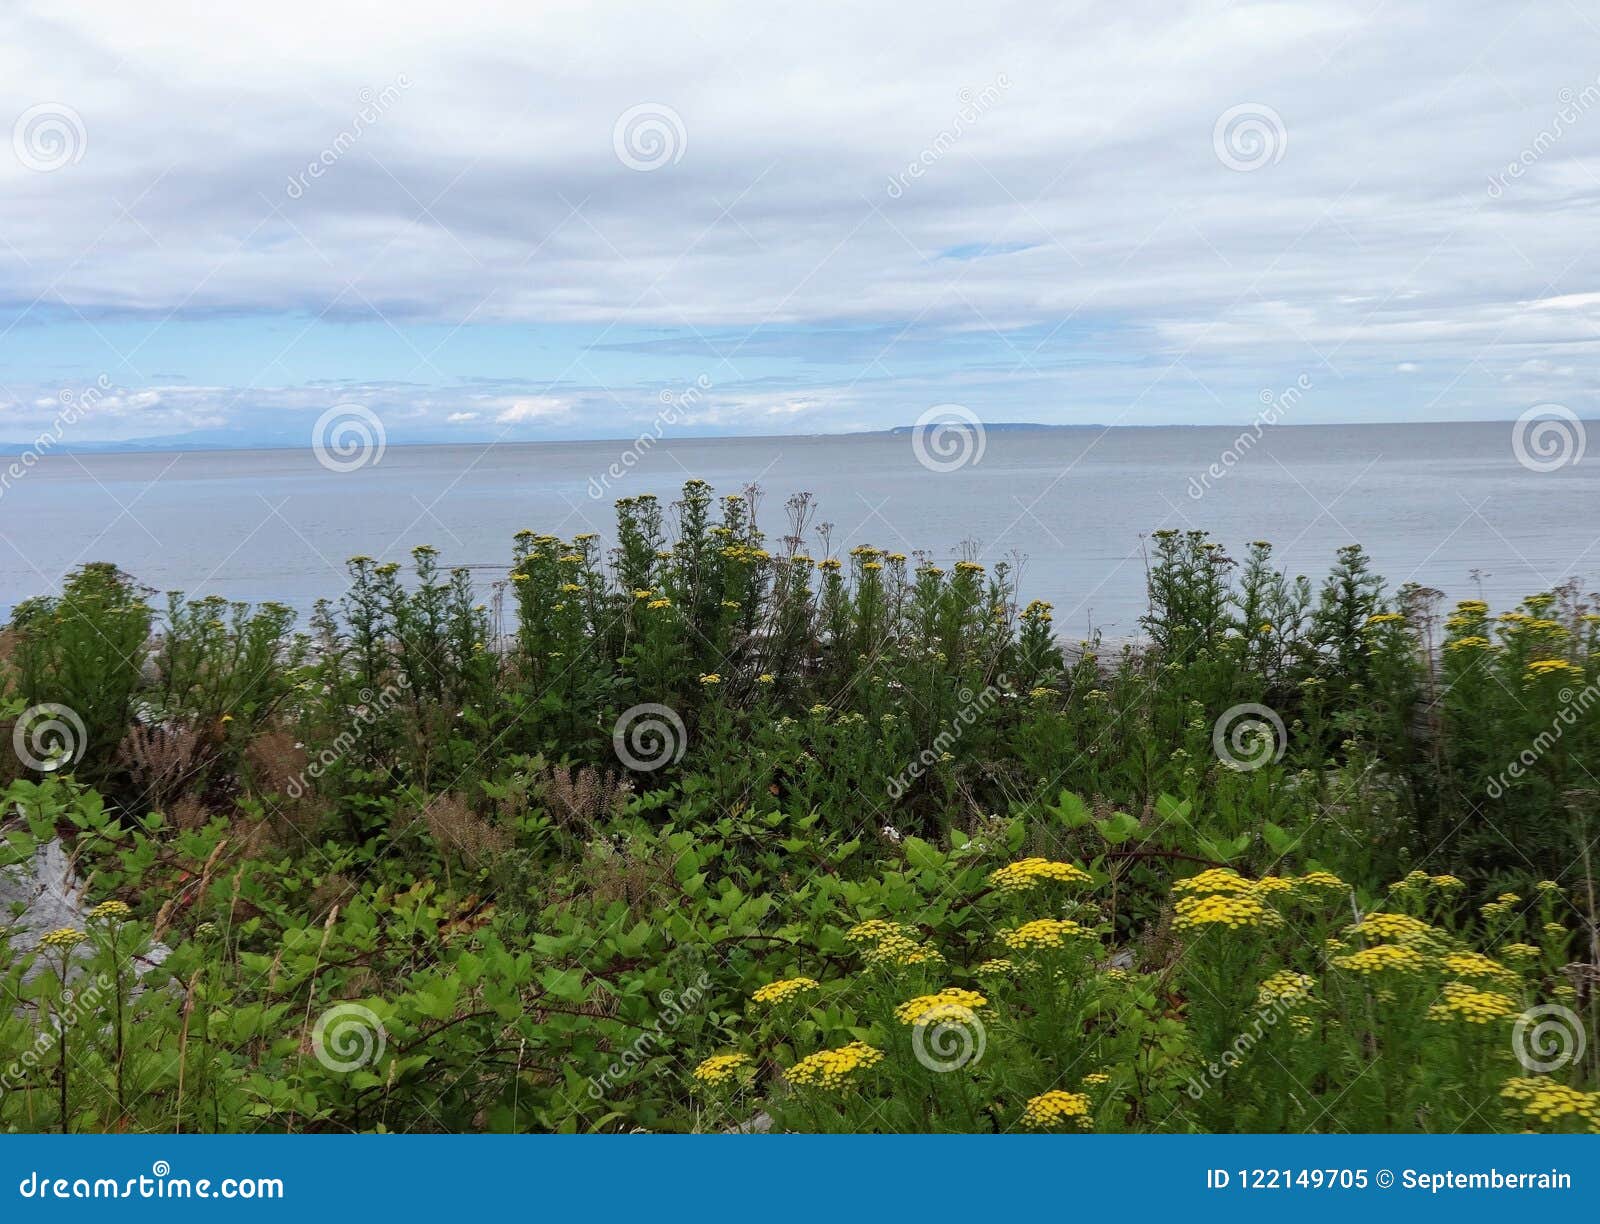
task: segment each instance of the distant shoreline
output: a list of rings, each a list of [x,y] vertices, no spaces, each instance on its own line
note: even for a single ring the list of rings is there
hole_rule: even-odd
[[[95,442],[50,446],[48,454],[73,455],[289,452],[312,450],[310,443],[275,441],[235,443],[202,439],[188,440],[167,437],[145,441]],[[997,422],[980,424],[986,434],[1071,433],[1125,431],[1220,431],[1252,429],[1252,423],[1066,424]],[[910,437],[919,427],[913,424],[871,430],[786,434],[684,434],[656,441],[656,445],[774,440],[795,442],[858,438]],[[587,438],[503,439],[470,438],[388,442],[385,449],[413,449],[496,446],[580,446],[619,442],[632,443],[639,437],[639,431]],[[1451,420],[1368,422],[1283,422],[1272,425],[1273,430],[1411,429],[1444,426],[1516,426],[1514,419],[1497,420]],[[13,456],[36,451],[36,442],[0,441],[0,455]],[[944,429],[972,428],[958,423],[944,423]],[[1600,426],[1600,418],[1582,418]]]

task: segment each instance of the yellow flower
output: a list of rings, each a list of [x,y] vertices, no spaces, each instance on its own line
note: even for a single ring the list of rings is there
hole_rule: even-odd
[[[71,928],[63,927],[51,931],[42,936],[39,942],[40,946],[53,949],[69,950],[88,938],[84,932]]]
[[[777,1004],[785,1002],[800,994],[818,988],[818,983],[813,979],[805,976],[775,981],[757,989],[752,996],[753,1001],[762,1004]]]
[[[1222,925],[1230,928],[1251,927],[1273,927],[1282,925],[1283,919],[1279,914],[1254,896],[1248,895],[1228,896],[1220,895],[1182,897],[1176,904],[1175,929],[1186,930],[1212,925]]]
[[[1255,881],[1251,891],[1253,895],[1268,895],[1291,892],[1295,890],[1295,881],[1275,876],[1266,876]]]
[[[1285,969],[1274,972],[1258,987],[1257,1002],[1258,1007],[1266,1007],[1279,1002],[1300,1002],[1307,998],[1316,981],[1312,976]]]
[[[1511,943],[1501,949],[1503,955],[1513,960],[1528,961],[1539,959],[1542,954],[1540,948],[1524,943]]]
[[[1346,927],[1346,934],[1358,934],[1375,939],[1395,939],[1406,942],[1426,937],[1434,933],[1433,927],[1409,915],[1383,912],[1367,914],[1359,923]]]
[[[888,937],[897,935],[911,939],[916,934],[915,929],[904,924],[883,919],[870,919],[852,926],[845,934],[846,941],[858,944],[876,943]]]
[[[1023,1125],[1036,1129],[1054,1128],[1069,1123],[1080,1129],[1089,1129],[1092,1125],[1089,1096],[1081,1093],[1053,1090],[1032,1098],[1027,1103],[1021,1119]]]
[[[713,673],[702,674],[699,678],[699,683],[704,686],[713,686],[721,683],[721,674]]]
[[[125,902],[118,900],[108,900],[97,905],[90,910],[88,917],[94,920],[123,921],[131,917],[131,909]]]
[[[1486,638],[1479,635],[1469,635],[1446,643],[1446,650],[1456,652],[1472,649],[1489,649],[1492,643]]]
[[[1332,958],[1332,964],[1337,967],[1364,975],[1390,972],[1411,973],[1421,972],[1425,965],[1425,958],[1416,949],[1395,944],[1376,944],[1351,954]]]
[[[925,1025],[947,1020],[970,1021],[977,1009],[988,1005],[987,997],[975,991],[951,987],[934,994],[918,996],[898,1005],[893,1013],[903,1025]]]
[[[758,684],[765,685],[772,685],[775,681],[775,677],[770,673],[762,673],[756,678]]]
[[[1017,972],[1017,963],[1008,958],[993,958],[985,961],[976,966],[973,971],[975,976],[1004,976]]]
[[[1569,1116],[1586,1122],[1589,1130],[1600,1132],[1600,1092],[1584,1092],[1542,1077],[1517,1077],[1506,1082],[1501,1091],[1501,1096],[1514,1103],[1514,1111],[1548,1125]]]
[[[1403,623],[1406,619],[1404,615],[1399,613],[1383,613],[1374,615],[1368,617],[1366,624],[1370,626],[1398,623]]]
[[[1303,889],[1324,890],[1331,892],[1345,892],[1349,886],[1338,876],[1327,871],[1317,870],[1303,874],[1295,879],[1296,885]]]
[[[1531,682],[1550,675],[1556,675],[1575,680],[1582,680],[1585,674],[1583,668],[1566,660],[1558,659],[1543,659],[1530,662],[1524,680]]]
[[[669,608],[672,606],[671,600],[666,598],[660,598],[649,601],[646,606],[650,610],[659,610]]]
[[[791,1083],[826,1090],[834,1090],[842,1087],[859,1072],[871,1068],[883,1059],[882,1052],[859,1040],[845,1046],[812,1054],[803,1059],[788,1070],[787,1077]]]
[[[1048,860],[1041,857],[1029,857],[996,870],[988,875],[988,884],[1004,892],[1021,892],[1029,890],[1048,879],[1070,884],[1091,884],[1093,878],[1080,867],[1068,863]]]
[[[1440,963],[1453,977],[1465,979],[1482,979],[1497,982],[1515,987],[1519,980],[1516,974],[1486,955],[1473,951],[1447,953],[1440,958]]]
[[[578,593],[583,590],[582,586],[576,583],[567,582],[561,585],[560,590],[565,593]]]
[[[1094,933],[1071,920],[1042,918],[1029,921],[1016,928],[1001,932],[999,937],[1006,947],[1014,951],[1065,947],[1067,940],[1096,940]]]
[[[1444,999],[1430,1006],[1427,1015],[1428,1019],[1436,1021],[1460,1020],[1474,1024],[1483,1024],[1517,1014],[1521,1011],[1519,1004],[1509,996],[1498,992],[1478,989],[1460,982],[1450,982],[1443,987]]]
[[[870,966],[906,966],[942,963],[943,957],[936,949],[903,935],[895,934],[881,939],[863,955],[864,962]]]
[[[1083,1076],[1082,1085],[1086,1087],[1099,1087],[1110,1083],[1111,1077],[1108,1073],[1102,1072],[1094,1072]]]
[[[1210,868],[1194,876],[1176,881],[1173,885],[1174,893],[1209,894],[1235,893],[1242,894],[1251,892],[1251,883],[1231,868]]]
[[[708,1084],[721,1083],[731,1078],[750,1065],[750,1057],[742,1053],[717,1054],[704,1060],[694,1068],[692,1074],[695,1079]]]

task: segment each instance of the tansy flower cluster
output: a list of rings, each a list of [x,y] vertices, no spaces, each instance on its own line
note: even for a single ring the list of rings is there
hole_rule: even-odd
[[[1445,1022],[1459,1020],[1474,1024],[1483,1024],[1517,1014],[1521,1009],[1518,1003],[1509,996],[1493,991],[1483,990],[1458,982],[1450,982],[1443,987],[1444,998],[1430,1006],[1427,1015],[1430,1020]]]
[[[1329,892],[1346,892],[1349,886],[1339,877],[1333,873],[1321,870],[1316,870],[1303,874],[1295,879],[1296,886],[1303,890],[1323,890]]]
[[[1172,886],[1174,894],[1214,894],[1227,893],[1244,894],[1252,891],[1252,883],[1230,868],[1210,868],[1192,877],[1176,881]]]
[[[1316,982],[1312,976],[1285,969],[1274,972],[1258,987],[1257,1000],[1258,1006],[1264,1007],[1280,1002],[1295,1003],[1306,999]]]
[[[1474,951],[1449,952],[1440,957],[1440,964],[1454,977],[1460,979],[1483,979],[1514,987],[1519,983],[1518,975],[1484,954]]]
[[[1281,926],[1283,922],[1282,916],[1251,894],[1230,896],[1217,894],[1206,896],[1186,896],[1178,899],[1173,927],[1179,930],[1192,930],[1219,924],[1230,928],[1261,928]]]
[[[1361,921],[1346,928],[1346,934],[1359,934],[1365,937],[1377,939],[1392,939],[1408,942],[1426,938],[1434,933],[1434,929],[1426,923],[1409,915],[1383,912],[1375,912],[1364,916]]]
[[[817,989],[818,984],[813,978],[801,976],[796,978],[774,981],[757,989],[752,996],[754,1002],[766,1005],[774,1005],[786,1002],[799,994]]]
[[[1089,1129],[1092,1125],[1090,1114],[1091,1099],[1085,1094],[1058,1090],[1053,1090],[1032,1098],[1027,1102],[1021,1120],[1023,1125],[1036,1129],[1048,1129],[1070,1124],[1080,1129]]]
[[[1029,890],[1046,881],[1051,880],[1069,884],[1091,884],[1093,878],[1081,868],[1069,863],[1049,860],[1041,857],[1030,857],[997,869],[988,876],[988,884],[1004,892],[1020,892]]]
[[[1065,947],[1068,940],[1095,940],[1094,933],[1072,920],[1044,918],[1029,921],[1016,928],[1001,932],[1000,938],[1006,947],[1014,951]]]
[[[1600,1133],[1600,1092],[1584,1092],[1544,1078],[1536,1077],[1517,1077],[1506,1082],[1499,1095],[1513,1103],[1516,1112],[1550,1126],[1564,1117],[1571,1117],[1586,1123],[1588,1131]]]
[[[916,933],[914,929],[905,924],[883,919],[870,919],[853,925],[845,934],[846,940],[854,944],[863,945],[876,943],[888,937],[896,935],[912,939]]]
[[[826,1090],[833,1090],[844,1086],[856,1073],[871,1068],[883,1059],[881,1051],[861,1041],[855,1041],[845,1046],[812,1054],[790,1068],[786,1075],[791,1083]]]
[[[81,931],[66,927],[53,930],[42,936],[39,942],[41,947],[62,950],[69,950],[85,940],[87,936]]]
[[[1402,879],[1391,886],[1391,891],[1402,896],[1426,895],[1431,892],[1457,892],[1464,887],[1463,882],[1457,877],[1450,875],[1431,875],[1419,870],[1413,870]]]
[[[1524,679],[1530,682],[1552,675],[1567,679],[1582,681],[1585,675],[1583,668],[1566,660],[1560,659],[1540,659],[1529,663]]]
[[[937,949],[901,934],[893,934],[883,938],[863,953],[863,959],[866,964],[873,967],[897,966],[905,967],[923,964],[933,965],[943,963],[943,958]]]
[[[693,1069],[692,1076],[701,1083],[711,1084],[721,1083],[734,1077],[741,1071],[751,1065],[750,1056],[740,1053],[712,1055]]]
[[[120,900],[109,900],[98,904],[91,909],[88,916],[93,920],[116,921],[126,921],[131,915],[131,909],[126,903]]]
[[[1360,974],[1409,973],[1419,973],[1425,966],[1425,958],[1416,949],[1396,944],[1376,944],[1345,956],[1334,957],[1332,963],[1336,967]]]
[[[969,1020],[977,1009],[988,1006],[988,998],[975,991],[951,987],[934,994],[918,996],[898,1005],[894,1013],[897,1020],[904,1025],[924,1025],[944,1020]]]

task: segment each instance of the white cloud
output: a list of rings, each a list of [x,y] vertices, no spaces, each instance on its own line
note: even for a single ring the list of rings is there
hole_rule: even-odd
[[[760,6],[700,2],[601,22],[590,4],[513,5],[461,0],[442,31],[436,6],[404,0],[371,10],[295,0],[212,11],[174,0],[119,7],[79,0],[31,0],[0,15],[0,325],[26,316],[143,317],[179,329],[191,318],[383,319],[416,350],[418,385],[384,387],[388,411],[428,423],[615,432],[623,421],[649,419],[655,389],[558,357],[519,386],[461,390],[481,369],[430,369],[438,342],[487,324],[562,324],[598,340],[616,325],[692,329],[883,327],[885,339],[850,367],[744,370],[740,345],[696,419],[741,424],[776,416],[800,428],[903,423],[949,384],[988,396],[1004,419],[1046,418],[1057,404],[1099,420],[1213,418],[1286,370],[1320,369],[1321,412],[1516,415],[1506,376],[1526,359],[1551,361],[1545,380],[1581,408],[1600,334],[1600,251],[1587,240],[1600,190],[1600,108],[1583,102],[1600,68],[1592,28],[1568,5],[1535,6],[1511,21],[1495,3],[1408,6],[1375,19],[1361,6],[1300,0],[1064,10],[1042,3],[926,5],[912,23],[900,9],[823,2],[781,19]],[[108,414],[166,429],[185,411],[231,422],[305,410],[327,392],[267,369],[193,388],[128,386]],[[88,142],[77,164],[39,174],[11,157],[4,124],[45,99],[67,103],[81,116]],[[1289,134],[1284,158],[1251,173],[1228,169],[1212,147],[1216,118],[1244,101],[1271,106]],[[616,117],[644,101],[670,105],[688,134],[682,157],[648,174],[627,168],[613,150]],[[0,384],[48,402],[53,376],[18,328],[0,337]],[[895,360],[894,338],[909,326],[989,342],[983,355],[958,363]],[[1442,404],[1396,404],[1366,384],[1426,370],[1453,386]],[[1558,142],[1495,192],[1491,180],[1549,129],[1565,88],[1578,100]],[[913,162],[923,171],[892,195],[888,185]],[[938,258],[967,250],[1013,251],[1001,258]],[[1003,76],[1006,86],[981,108],[970,102]],[[324,376],[312,355],[293,364],[308,379]],[[324,172],[290,189],[313,162]]]
[[[520,424],[564,417],[570,409],[561,400],[550,397],[539,397],[530,399],[519,399],[502,410],[496,417],[496,421],[501,424]]]

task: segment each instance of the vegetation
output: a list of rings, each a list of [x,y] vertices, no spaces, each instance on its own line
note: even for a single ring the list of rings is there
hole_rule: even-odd
[[[1384,588],[1359,546],[1342,550],[1321,585],[1278,571],[1264,541],[1236,559],[1202,533],[1159,532],[1151,541],[1146,642],[1062,648],[1044,603],[1022,604],[1007,566],[938,566],[864,546],[837,557],[801,495],[781,541],[757,531],[755,493],[721,499],[696,480],[670,508],[647,496],[618,502],[617,548],[524,532],[489,602],[420,547],[410,568],[353,558],[348,593],[299,630],[289,609],[170,597],[162,613],[131,577],[97,563],[16,611],[0,649],[0,715],[11,720],[3,867],[61,838],[97,903],[77,926],[0,941],[0,1128],[31,1131],[590,1131],[760,1128],[843,1130],[1362,1131],[1600,1129],[1595,840],[1600,835],[1599,618],[1574,588],[1539,594],[1497,618],[1479,601],[1441,615],[1436,591]]]

